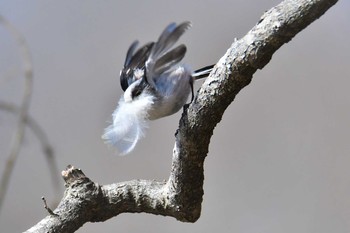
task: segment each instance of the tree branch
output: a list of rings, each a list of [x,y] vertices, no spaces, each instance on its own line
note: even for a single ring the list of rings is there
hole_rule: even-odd
[[[134,213],[143,212],[174,217],[181,221],[194,222],[200,217],[203,189],[204,170],[203,166],[212,134],[215,127],[220,121],[224,112],[240,90],[250,83],[252,76],[258,69],[262,69],[270,60],[274,52],[290,40],[298,33],[327,11],[338,0],[286,0],[265,13],[254,28],[247,33],[243,38],[234,42],[217,64],[209,78],[205,81],[194,100],[189,106],[185,106],[176,136],[171,172],[168,181],[164,182],[137,180],[102,186],[93,182],[83,174],[81,170],[69,167],[62,173],[67,187],[63,198],[57,208],[53,211],[55,215],[49,215],[26,232],[74,232],[86,222],[103,221],[125,212]]]

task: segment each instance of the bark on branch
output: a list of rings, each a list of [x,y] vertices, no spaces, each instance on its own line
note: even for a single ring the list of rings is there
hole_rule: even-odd
[[[203,166],[212,134],[215,127],[220,121],[224,112],[240,90],[250,83],[252,76],[258,69],[262,69],[270,60],[274,52],[290,40],[298,33],[326,12],[338,0],[286,0],[265,13],[254,27],[241,39],[234,42],[217,64],[209,78],[205,81],[191,105],[185,107],[181,118],[174,148],[171,172],[168,181],[164,182],[137,180],[108,185],[100,185],[92,181],[84,175],[82,171],[70,166],[62,173],[67,187],[64,196],[59,205],[52,213],[26,232],[73,232],[87,222],[103,221],[125,212],[142,212],[174,217],[178,220],[186,222],[195,222],[200,216],[203,191]]]

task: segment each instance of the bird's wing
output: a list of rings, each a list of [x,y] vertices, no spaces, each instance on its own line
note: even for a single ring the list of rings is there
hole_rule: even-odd
[[[178,25],[174,23],[169,24],[164,30],[152,47],[148,58],[146,62],[146,78],[148,83],[154,86],[154,79],[159,77],[163,73],[170,69],[175,65],[182,60],[185,55],[186,51],[186,45],[180,45],[171,50],[171,48],[191,25],[191,22],[184,22]]]
[[[137,50],[135,54],[134,53],[135,50],[138,44],[138,41],[134,41],[130,46],[127,52],[127,53],[123,69],[121,70],[120,77],[120,83],[123,90],[124,91],[134,82],[140,77],[134,76],[134,72],[137,70],[144,70],[145,68],[145,64],[149,57],[152,48],[154,44],[154,42],[150,42],[146,44]]]

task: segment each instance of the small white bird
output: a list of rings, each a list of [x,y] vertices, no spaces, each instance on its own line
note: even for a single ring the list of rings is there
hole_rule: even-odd
[[[178,25],[172,23],[167,26],[160,36],[157,42],[149,42],[134,53],[139,41],[134,41],[128,49],[123,69],[120,71],[120,81],[124,94],[119,101],[118,106],[113,113],[113,123],[105,129],[104,135],[101,137],[109,144],[115,146],[122,156],[132,151],[139,140],[144,134],[144,130],[147,128],[149,120],[153,120],[174,114],[178,111],[185,105],[190,93],[192,93],[192,101],[194,96],[193,91],[193,84],[194,80],[208,76],[214,66],[208,66],[194,72],[192,72],[188,66],[179,63],[185,55],[186,51],[186,46],[182,44],[172,49],[173,46],[184,32],[191,26],[190,22],[184,22]]]

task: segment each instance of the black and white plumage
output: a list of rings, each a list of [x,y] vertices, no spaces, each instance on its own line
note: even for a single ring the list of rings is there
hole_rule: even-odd
[[[138,141],[143,135],[149,120],[153,120],[174,114],[184,106],[191,92],[193,100],[193,80],[208,76],[213,66],[206,67],[194,72],[186,65],[180,63],[186,52],[186,46],[182,44],[172,48],[184,32],[191,26],[190,22],[184,22],[178,25],[174,23],[169,24],[164,30],[156,42],[151,42],[146,44],[137,50],[138,41],[133,42],[128,49],[123,69],[120,74],[120,81],[124,94],[119,101],[118,106],[112,115],[113,119],[112,125],[106,128],[102,138],[109,144],[115,146],[122,156],[132,151]]]

